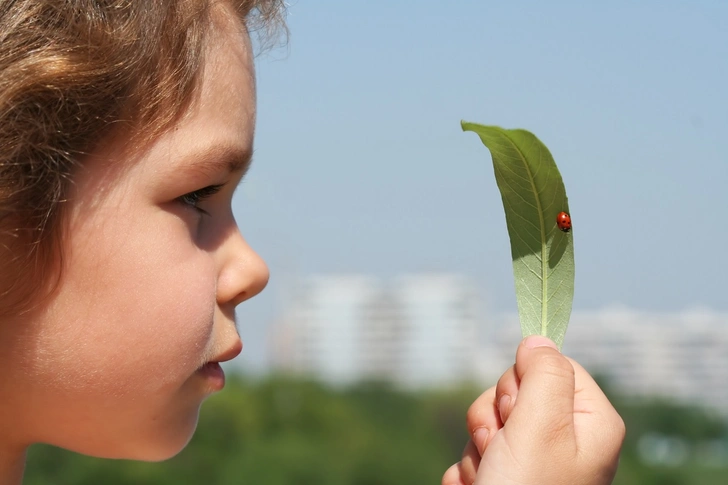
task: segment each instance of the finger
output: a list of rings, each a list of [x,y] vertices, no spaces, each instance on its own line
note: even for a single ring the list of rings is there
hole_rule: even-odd
[[[575,425],[577,429],[577,444],[580,450],[595,454],[604,449],[614,449],[618,454],[625,437],[625,427],[624,422],[599,386],[584,368],[579,364],[571,359],[569,359],[575,371],[575,394],[574,413]],[[591,435],[582,433],[582,430],[588,430]]]
[[[584,407],[588,404],[595,403],[602,407],[605,404],[610,404],[609,400],[597,383],[585,369],[577,362],[572,359],[567,357],[569,361],[574,369],[575,377],[575,395],[578,399],[575,400],[575,406],[580,406]],[[584,411],[584,409],[575,409],[576,412]]]
[[[442,485],[473,485],[471,484],[467,484],[462,481],[460,471],[460,463],[453,465],[447,470],[443,476],[442,481]]]
[[[472,440],[481,454],[497,431],[502,425],[498,412],[495,399],[496,386],[490,388],[478,397],[469,408],[466,417],[467,425]]]
[[[467,485],[472,485],[475,481],[481,459],[481,455],[472,440],[469,440],[463,452],[462,459],[460,463],[460,479]]]
[[[518,389],[518,400],[511,411],[510,420],[520,415],[525,422],[538,423],[528,429],[528,438],[546,443],[553,442],[576,443],[573,439],[574,431],[574,414],[575,371],[571,362],[558,351],[555,344],[549,339],[539,336],[530,336],[523,340],[519,346],[516,357],[515,373],[520,382]]]
[[[515,403],[518,392],[519,380],[514,365],[502,375],[497,384],[495,394],[495,401],[501,423],[506,422]]]

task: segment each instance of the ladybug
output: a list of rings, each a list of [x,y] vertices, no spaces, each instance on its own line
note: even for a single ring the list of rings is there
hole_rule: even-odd
[[[557,215],[556,220],[557,225],[560,230],[567,233],[571,230],[572,226],[571,217],[567,212],[562,212]]]

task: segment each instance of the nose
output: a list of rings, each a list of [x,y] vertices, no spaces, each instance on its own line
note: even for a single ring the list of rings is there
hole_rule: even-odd
[[[218,278],[217,299],[220,305],[233,307],[261,292],[267,284],[269,279],[269,271],[266,263],[245,241],[237,226],[233,230],[225,242],[219,249],[221,260],[221,267]]]

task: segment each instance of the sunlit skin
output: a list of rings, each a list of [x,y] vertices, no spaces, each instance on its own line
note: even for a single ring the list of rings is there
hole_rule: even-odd
[[[484,485],[495,483],[502,485],[538,484],[543,485],[606,485],[611,484],[617,469],[620,449],[625,435],[624,423],[594,380],[578,363],[562,355],[551,340],[540,336],[530,336],[523,340],[517,351],[515,365],[505,372],[496,385],[481,395],[471,406],[467,414],[467,424],[472,437],[466,446],[461,461],[447,470],[442,479],[442,485]]]
[[[234,321],[234,306],[262,291],[268,280],[267,266],[243,239],[230,210],[233,193],[248,166],[252,149],[255,118],[255,89],[250,40],[241,23],[223,6],[218,5],[201,81],[194,100],[179,123],[145,147],[129,147],[123,133],[114,134],[86,159],[70,196],[68,227],[64,241],[64,269],[58,290],[36,313],[0,325],[0,353],[6,361],[0,372],[0,483],[12,483],[13,470],[21,468],[24,451],[31,443],[44,442],[94,456],[155,460],[167,459],[181,450],[193,435],[202,401],[224,384],[214,363],[232,359],[243,349]],[[208,198],[184,195],[213,185],[223,187],[202,192]]]

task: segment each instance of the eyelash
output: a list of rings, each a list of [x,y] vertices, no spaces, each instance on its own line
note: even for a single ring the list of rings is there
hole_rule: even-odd
[[[203,214],[209,215],[208,212],[199,207],[200,203],[218,193],[222,189],[223,185],[211,185],[184,195],[178,198],[180,202],[190,207]]]

